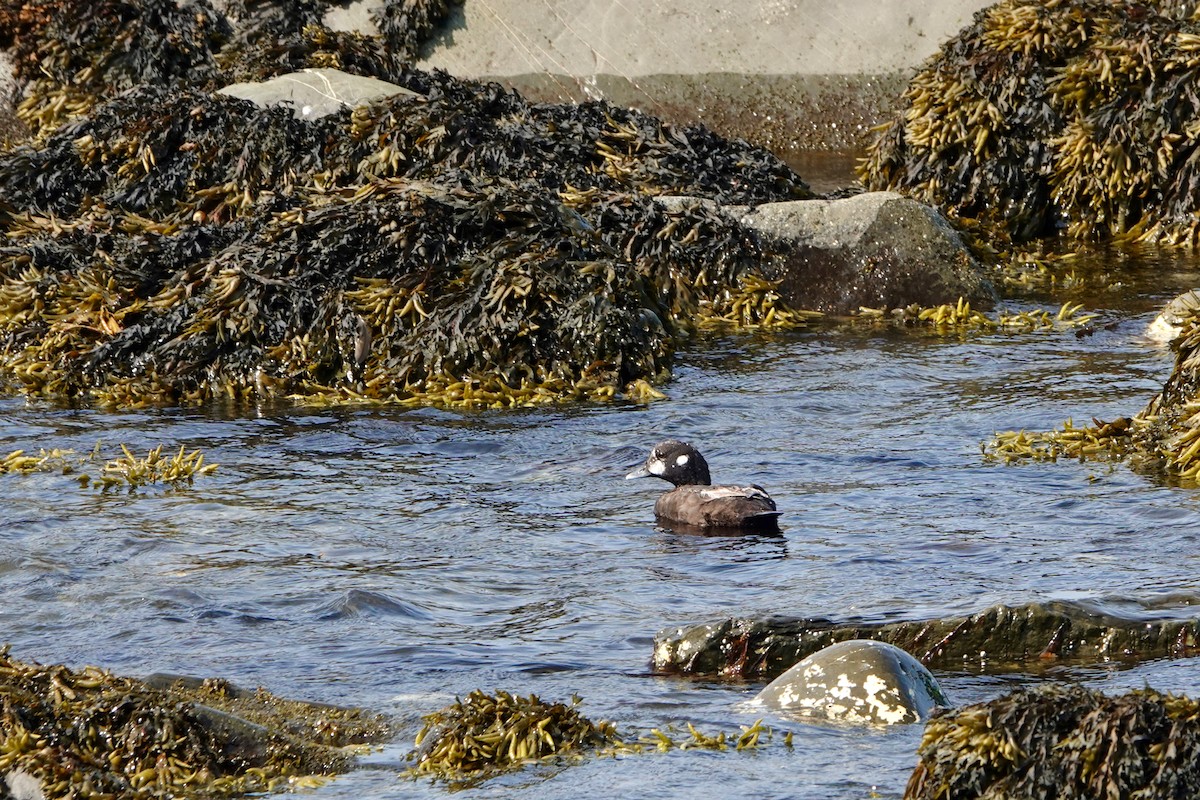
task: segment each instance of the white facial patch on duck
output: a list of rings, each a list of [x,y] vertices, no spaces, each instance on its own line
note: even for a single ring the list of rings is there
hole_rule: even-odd
[[[651,475],[660,476],[665,472],[665,463],[659,458],[656,457],[651,459],[647,462],[646,469]]]
[[[677,457],[675,462],[676,466],[681,467],[685,466],[689,462],[690,458],[687,454],[682,454]]]

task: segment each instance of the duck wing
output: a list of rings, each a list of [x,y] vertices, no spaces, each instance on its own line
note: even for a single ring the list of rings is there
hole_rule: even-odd
[[[683,486],[660,497],[654,510],[659,517],[693,526],[708,528],[743,529],[777,529],[777,519],[780,514],[773,499],[759,486]]]

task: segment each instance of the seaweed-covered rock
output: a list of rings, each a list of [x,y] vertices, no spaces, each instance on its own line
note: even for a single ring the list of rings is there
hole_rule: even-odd
[[[329,30],[322,22],[327,11],[342,4],[336,0],[227,0],[221,3],[210,0],[100,0],[83,4],[71,0],[0,0],[0,45],[12,53],[17,78],[25,90],[19,116],[40,135],[137,85],[210,89],[240,81],[257,81],[306,68],[334,68],[391,81],[413,59],[419,46],[448,15],[450,3],[443,0],[385,0],[374,13],[379,36]]]
[[[914,657],[897,647],[875,640],[848,640],[828,646],[808,656],[774,680],[757,694],[751,703],[775,709],[792,716],[823,719],[840,722],[885,725],[916,722],[925,719],[935,706],[948,704],[936,680]]]
[[[1200,479],[1200,303],[1190,291],[1171,302],[1166,309],[1179,329],[1179,336],[1171,343],[1176,352],[1173,368],[1161,391],[1133,419],[1133,437],[1138,453],[1150,456],[1168,472],[1188,480]]]
[[[920,760],[910,779],[904,797],[908,800],[969,800],[976,798],[1004,798],[1008,800],[1093,800],[1097,798],[1178,798],[1200,796],[1200,704],[1188,698],[1166,695],[1147,689],[1112,698],[1087,688],[1050,685],[1014,693],[937,716],[928,723],[920,747]]]
[[[116,676],[92,666],[81,670],[24,663],[12,658],[6,648],[0,650],[0,771],[13,791],[13,775],[31,792],[34,785],[47,798],[86,797],[225,797],[265,791],[286,784],[290,778],[345,772],[354,761],[344,745],[382,741],[394,733],[387,720],[358,710],[281,700],[262,690],[254,693],[236,691],[223,681],[177,682],[164,686]]]
[[[699,318],[800,325],[761,275],[766,247],[753,232],[713,209],[662,210],[648,196],[683,192],[727,203],[811,196],[802,180],[766,152],[717,138],[703,129],[676,130],[647,115],[598,103],[575,106],[531,106],[513,92],[408,70],[400,77],[413,92],[307,121],[288,110],[202,92],[144,86],[132,89],[43,139],[0,156],[0,180],[7,188],[0,216],[9,238],[0,252],[0,383],[31,394],[115,403],[201,401],[215,396],[259,400],[286,395],[500,405],[574,397],[603,397],[665,377],[673,348]]]
[[[1169,339],[1175,352],[1175,364],[1161,391],[1138,413],[1106,422],[1096,419],[1092,426],[1076,427],[1068,423],[1060,430],[1029,434],[1022,432],[1002,432],[984,447],[988,457],[1011,462],[1029,458],[1051,460],[1061,457],[1094,458],[1129,458],[1137,468],[1187,481],[1200,481],[1200,301],[1195,292],[1187,292],[1172,300],[1151,327],[1149,334]]]
[[[981,668],[992,672],[1026,668],[1040,662],[1067,660],[1080,663],[1188,656],[1200,653],[1200,622],[1193,620],[1135,620],[1098,612],[1077,603],[1053,602],[1012,607],[997,605],[974,615],[905,622],[875,623],[806,618],[733,619],[660,631],[656,636],[653,663],[656,670],[681,674],[774,678],[800,660],[834,643],[852,639],[873,639],[889,643],[917,656],[925,666],[944,669]]]
[[[1200,26],[1193,3],[1168,0],[1004,0],[977,13],[973,24],[945,44],[910,83],[902,98],[903,107],[872,144],[861,174],[869,188],[898,190],[966,218],[981,218],[1021,240],[1053,233],[1061,228],[1077,238],[1132,235],[1172,243],[1191,244],[1200,239],[1200,155],[1191,128],[1200,111]]]

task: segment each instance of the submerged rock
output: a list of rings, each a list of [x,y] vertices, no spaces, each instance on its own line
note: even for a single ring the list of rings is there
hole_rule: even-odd
[[[910,654],[889,644],[870,640],[850,640],[828,646],[806,657],[777,678],[757,694],[752,703],[768,707],[800,718],[817,718],[841,722],[887,725],[922,721],[936,706],[948,704],[933,675]]]
[[[944,800],[948,798],[1003,798],[1007,800],[1093,800],[1097,798],[1188,798],[1200,796],[1200,704],[1191,699],[1160,694],[1149,688],[1113,698],[1085,688],[1049,685],[1017,692],[935,717],[928,723],[919,750],[920,760],[906,788],[905,800]]]
[[[831,644],[851,639],[871,639],[887,642],[915,655],[925,666],[942,669],[970,668],[996,672],[1028,668],[1034,664],[1067,660],[1078,663],[1139,660],[1200,654],[1200,621],[1128,619],[1095,611],[1069,601],[1011,607],[998,605],[974,615],[893,623],[837,622],[819,618],[733,619],[660,631],[656,637],[652,664],[656,670],[681,674],[774,678],[797,662]]]

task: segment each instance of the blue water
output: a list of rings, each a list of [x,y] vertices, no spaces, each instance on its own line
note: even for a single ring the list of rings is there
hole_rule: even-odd
[[[0,451],[59,447],[146,450],[161,443],[201,448],[221,468],[191,487],[101,494],[61,475],[0,476],[0,628],[16,656],[46,663],[97,664],[127,675],[166,671],[225,678],[297,698],[361,705],[395,714],[405,727],[400,740],[365,759],[363,767],[310,793],[315,797],[444,797],[444,788],[397,778],[420,717],[479,687],[565,700],[578,692],[588,717],[613,719],[627,734],[689,721],[703,730],[735,732],[756,719],[738,705],[761,687],[656,676],[649,671],[653,637],[659,629],[735,615],[786,614],[903,619],[977,611],[991,604],[1069,598],[1121,610],[1187,614],[1200,593],[1200,494],[1117,465],[1071,462],[1001,466],[984,461],[979,445],[999,429],[1038,429],[1137,412],[1170,372],[1171,354],[1139,337],[1161,302],[1200,279],[1192,262],[1113,263],[1127,286],[1085,297],[1112,327],[1081,338],[1069,332],[950,336],[832,326],[792,334],[715,336],[694,342],[680,357],[668,401],[471,413],[440,410],[284,408],[229,414],[213,408],[112,413],[0,401]],[[921,729],[850,730],[767,719],[796,735],[794,749],[776,742],[756,753],[683,752],[590,760],[578,766],[526,770],[461,793],[461,797],[687,797],[898,798],[913,766]],[[769,488],[785,512],[783,537],[705,538],[656,530],[651,507],[663,485],[622,479],[657,439],[687,438],[704,450],[717,481],[755,481]],[[973,702],[1037,679],[1077,680],[1115,692],[1144,685],[1200,695],[1200,660],[1065,669],[1041,675],[980,675],[976,664],[938,676],[954,703]]]

